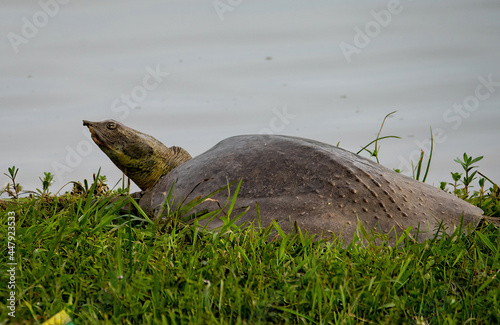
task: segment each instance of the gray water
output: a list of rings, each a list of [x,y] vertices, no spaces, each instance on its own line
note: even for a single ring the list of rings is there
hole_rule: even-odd
[[[157,138],[168,146],[182,146],[195,157],[226,137],[240,134],[275,133],[309,138],[341,146],[354,152],[375,138],[385,114],[397,110],[386,122],[382,135],[397,135],[403,138],[381,141],[381,164],[391,168],[400,168],[411,176],[410,160],[417,161],[421,147],[428,153],[431,126],[435,133],[435,148],[428,183],[438,185],[441,180],[451,181],[450,171],[460,171],[453,159],[464,154],[486,156],[479,164],[480,170],[494,181],[499,182],[500,141],[500,1],[386,1],[271,1],[92,1],[46,0],[27,2],[2,0],[0,51],[0,130],[1,148],[0,171],[7,172],[7,167],[14,165],[20,169],[18,180],[28,190],[42,187],[38,177],[49,171],[56,175],[53,193],[68,181],[88,179],[101,167],[111,186],[123,176],[91,140],[82,120],[114,119]],[[8,181],[1,175],[0,186]]]

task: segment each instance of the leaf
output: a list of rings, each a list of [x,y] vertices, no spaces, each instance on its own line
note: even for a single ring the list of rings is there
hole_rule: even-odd
[[[476,231],[476,235],[480,238],[482,243],[486,245],[493,253],[497,253],[497,251],[494,246],[493,244],[485,235],[478,231],[477,233]]]
[[[429,158],[427,164],[426,170],[424,176],[422,180],[422,182],[425,182],[426,179],[428,174],[432,158],[433,152],[433,147],[434,141],[433,137],[432,128],[430,129],[431,137],[431,146],[429,154]]]
[[[421,169],[421,168],[423,161],[424,156],[424,152],[421,148],[421,152],[419,160],[417,165],[417,169],[415,179],[418,180],[419,180]]]
[[[484,156],[479,156],[481,157],[478,157],[472,160],[471,163],[472,164],[477,162],[481,160],[481,158],[482,160]]]
[[[237,186],[233,195],[233,197],[230,205],[228,211],[227,215],[229,218],[236,202],[237,196],[241,186],[243,178],[242,180],[241,178]]]
[[[397,305],[393,302],[389,302],[391,303],[387,303],[383,305],[380,307],[379,308],[379,309],[390,308],[394,307]]]

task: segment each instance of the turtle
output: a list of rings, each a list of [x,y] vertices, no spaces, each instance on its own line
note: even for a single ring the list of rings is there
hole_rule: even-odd
[[[350,243],[360,224],[365,228],[387,235],[391,240],[411,226],[410,233],[418,243],[433,238],[439,230],[451,234],[459,226],[475,228],[483,218],[483,210],[449,193],[391,170],[369,159],[332,145],[309,139],[291,136],[262,134],[233,136],[223,140],[207,151],[193,158],[186,150],[176,146],[168,147],[149,135],[142,133],[114,120],[92,122],[84,120],[83,125],[88,127],[93,140],[118,168],[143,190],[136,196],[141,208],[154,218],[164,215],[165,203],[169,198],[169,208],[176,209],[196,198],[212,196],[192,208],[193,215],[200,214],[204,211],[223,211],[218,217],[209,221],[201,220],[199,224],[210,230],[215,230],[237,215],[236,225],[258,222],[261,227],[267,227],[275,222],[288,234],[297,228],[322,238],[340,238]],[[238,189],[236,202],[229,212],[228,197]]]

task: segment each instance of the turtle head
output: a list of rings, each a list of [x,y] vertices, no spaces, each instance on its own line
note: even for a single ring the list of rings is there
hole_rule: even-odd
[[[174,168],[191,158],[191,157],[184,149],[177,147],[166,147],[163,143],[148,135],[128,127],[114,120],[107,120],[99,122],[92,122],[83,120],[83,125],[88,127],[93,140],[106,155],[111,159],[113,163],[131,179],[143,190],[151,187],[164,175]]]

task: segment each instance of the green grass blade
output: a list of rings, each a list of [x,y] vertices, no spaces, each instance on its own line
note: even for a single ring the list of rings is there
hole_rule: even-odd
[[[101,217],[101,221],[99,223],[90,233],[92,235],[99,231],[111,223],[118,216],[117,212],[128,202],[128,198],[124,197],[113,203],[113,206],[107,211],[105,215]]]
[[[231,203],[228,210],[227,216],[230,217],[233,209],[236,203],[237,197],[242,183],[242,179],[240,179],[233,195]]]
[[[498,253],[498,249],[495,248],[493,244],[485,235],[478,231],[478,232],[475,233],[480,239],[482,243],[488,247],[492,252],[493,253]]]
[[[433,137],[432,126],[430,130],[431,138],[431,145],[429,154],[429,158],[427,164],[426,170],[423,177],[422,182],[425,182],[426,179],[429,171],[432,158],[433,153],[434,141]]]

